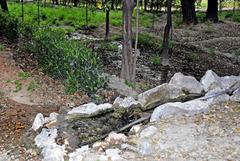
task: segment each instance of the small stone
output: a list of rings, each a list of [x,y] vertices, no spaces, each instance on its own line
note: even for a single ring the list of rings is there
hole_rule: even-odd
[[[130,130],[131,135],[132,134],[136,134],[140,131],[142,124],[137,124],[139,125],[134,125]]]
[[[119,144],[125,142],[126,142],[127,138],[126,135],[122,134],[118,134],[114,132],[111,132],[105,140],[110,144],[112,145]]]
[[[106,154],[110,160],[115,161],[119,161],[122,160],[120,161],[125,160],[120,156],[120,152],[122,152],[118,149],[107,149],[106,152]]]
[[[38,113],[35,118],[33,123],[32,128],[35,132],[36,131],[43,126],[44,122],[44,118],[43,114],[39,113]]]
[[[150,126],[146,128],[141,131],[140,136],[141,138],[150,137],[156,133],[157,132],[157,128],[154,126]]]
[[[109,146],[109,143],[107,142],[95,142],[92,147],[93,150],[97,151],[101,151],[105,149]]]

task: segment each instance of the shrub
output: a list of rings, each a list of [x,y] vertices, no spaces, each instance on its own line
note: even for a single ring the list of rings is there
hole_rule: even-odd
[[[5,37],[11,41],[13,41],[17,39],[19,35],[18,28],[19,30],[19,23],[17,19],[6,13],[3,13],[1,10],[0,13],[0,36],[4,36]]]
[[[104,78],[100,75],[102,74],[101,67],[99,59],[96,55],[91,49],[87,48],[83,42],[81,43],[75,41],[67,40],[63,31],[58,30],[54,29],[39,29],[34,35],[31,48],[32,52],[34,53],[43,72],[48,74],[55,78],[65,80],[67,86],[66,91],[71,94],[75,92],[80,89],[87,92],[92,93],[96,92],[96,90],[104,86],[106,82]]]
[[[5,47],[4,45],[0,43],[0,51],[2,51],[6,48]]]
[[[150,62],[154,65],[156,66],[161,65],[161,57],[158,55],[154,55],[150,57]]]
[[[161,40],[150,35],[146,33],[142,33],[144,34],[139,34],[138,41],[139,47],[142,48],[148,48],[154,50],[160,50],[161,48],[162,42]],[[135,41],[135,37],[133,41],[134,43]]]

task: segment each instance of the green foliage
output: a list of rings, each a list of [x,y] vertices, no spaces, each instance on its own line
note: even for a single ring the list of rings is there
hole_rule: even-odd
[[[187,60],[192,61],[198,61],[199,59],[199,54],[197,53],[190,53],[186,55]]]
[[[1,10],[0,13],[0,36],[3,36],[7,38],[12,41],[14,41],[18,38],[19,34],[18,29],[19,24],[17,19],[10,15],[6,13],[3,13]]]
[[[215,49],[213,48],[209,48],[208,51],[210,56],[214,57],[216,53],[215,54]]]
[[[151,64],[152,64],[157,66],[161,64],[161,57],[158,55],[154,55],[150,57],[150,60]]]
[[[80,89],[92,93],[104,86],[106,82],[104,78],[100,75],[102,74],[100,62],[98,58],[84,43],[80,43],[75,41],[67,40],[63,31],[55,29],[43,29],[35,32],[32,42],[31,50],[37,58],[40,66],[43,71],[51,76],[62,80],[66,80],[66,92],[72,94]]]
[[[228,11],[220,12],[220,17],[222,20],[227,19],[231,21],[238,22],[240,22],[240,11],[238,10],[237,10],[234,12],[230,11],[226,12]]]
[[[132,88],[135,89],[136,87],[136,83],[126,80],[124,82],[127,86]]]
[[[4,45],[0,43],[0,51],[2,51],[6,48],[5,47]]]
[[[33,81],[31,81],[27,88],[27,90],[31,92],[36,91],[37,88],[39,88],[39,86],[37,82]]]
[[[234,51],[234,55],[236,58],[240,58],[240,49],[238,49]]]
[[[30,76],[31,75],[27,72],[19,72],[18,75],[20,81],[28,79]]]
[[[162,40],[152,36],[150,34],[146,33],[141,33],[143,34],[139,34],[138,41],[139,47],[142,48],[148,48],[154,50],[160,50],[162,45]],[[135,39],[135,37],[133,40],[134,43]]]
[[[15,82],[14,80],[15,88],[14,92],[18,92],[22,89],[22,85],[21,80],[16,80]]]

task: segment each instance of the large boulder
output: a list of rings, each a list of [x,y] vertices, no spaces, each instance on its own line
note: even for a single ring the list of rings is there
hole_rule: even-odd
[[[117,97],[114,102],[113,105],[114,107],[123,108],[136,108],[141,106],[141,104],[132,97],[127,97],[123,98]]]
[[[160,120],[161,118],[168,117],[173,115],[182,114],[192,115],[203,112],[207,111],[210,107],[211,106],[218,103],[227,101],[230,99],[229,95],[225,94],[223,94],[218,96],[210,98],[204,97],[197,99],[189,101],[182,103],[183,102],[167,103],[162,105],[156,108],[153,112],[150,120],[151,122]]]
[[[230,100],[235,101],[240,101],[240,88],[237,89],[237,90],[233,92],[233,94],[230,98]]]
[[[108,86],[113,89],[117,90],[117,93],[118,91],[121,95],[126,96],[130,96],[134,98],[136,98],[138,94],[137,93],[133,88],[128,85],[127,84],[125,80],[118,77],[114,75],[111,76],[107,75],[105,76],[108,76],[109,79]]]
[[[223,76],[225,77],[221,77],[221,82],[224,89],[228,89],[233,88],[240,87],[240,76]]]
[[[203,91],[203,87],[201,83],[197,81],[194,77],[190,76],[186,76],[181,73],[176,73],[171,79],[169,83],[169,85],[174,85],[179,87],[183,90],[190,93],[195,94],[201,94]]]
[[[144,110],[144,111],[152,108],[160,104],[162,104],[170,101],[179,100],[187,96],[186,95],[186,94],[181,88],[174,85],[170,85],[166,83],[164,84],[163,84],[138,95],[138,102],[140,102],[142,110]]]
[[[73,110],[69,111],[66,117],[67,120],[71,120],[77,118],[83,118],[96,116],[101,114],[106,113],[112,110],[112,104],[106,103],[98,105],[97,105],[94,103],[88,103],[72,109]]]
[[[216,88],[223,88],[223,85],[221,79],[216,73],[211,70],[208,70],[202,78],[201,81],[200,81],[203,86],[205,92],[208,92],[215,89]]]

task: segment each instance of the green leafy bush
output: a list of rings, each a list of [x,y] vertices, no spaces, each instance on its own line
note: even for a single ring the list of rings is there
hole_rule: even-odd
[[[18,28],[19,30],[19,24],[17,19],[10,15],[6,13],[3,13],[1,10],[0,12],[0,36],[3,36],[7,38],[11,41],[13,41],[17,39],[19,35]]]
[[[154,65],[159,66],[157,65],[161,65],[161,57],[158,55],[154,55],[150,57],[150,62]]]
[[[141,33],[143,34],[139,34],[138,41],[139,47],[142,48],[148,48],[154,50],[160,50],[162,45],[162,40],[154,37],[146,33]],[[135,41],[135,37],[133,41],[134,43]]]
[[[65,33],[59,30],[53,29],[41,29],[35,33],[32,42],[31,50],[35,55],[42,70],[53,77],[58,79],[65,80],[67,86],[66,91],[71,94],[75,92],[80,89],[90,93],[94,93],[98,89],[104,86],[106,82],[104,78],[101,75],[101,64],[96,54],[91,51],[84,43],[80,43],[75,41],[67,40],[65,37]]]

